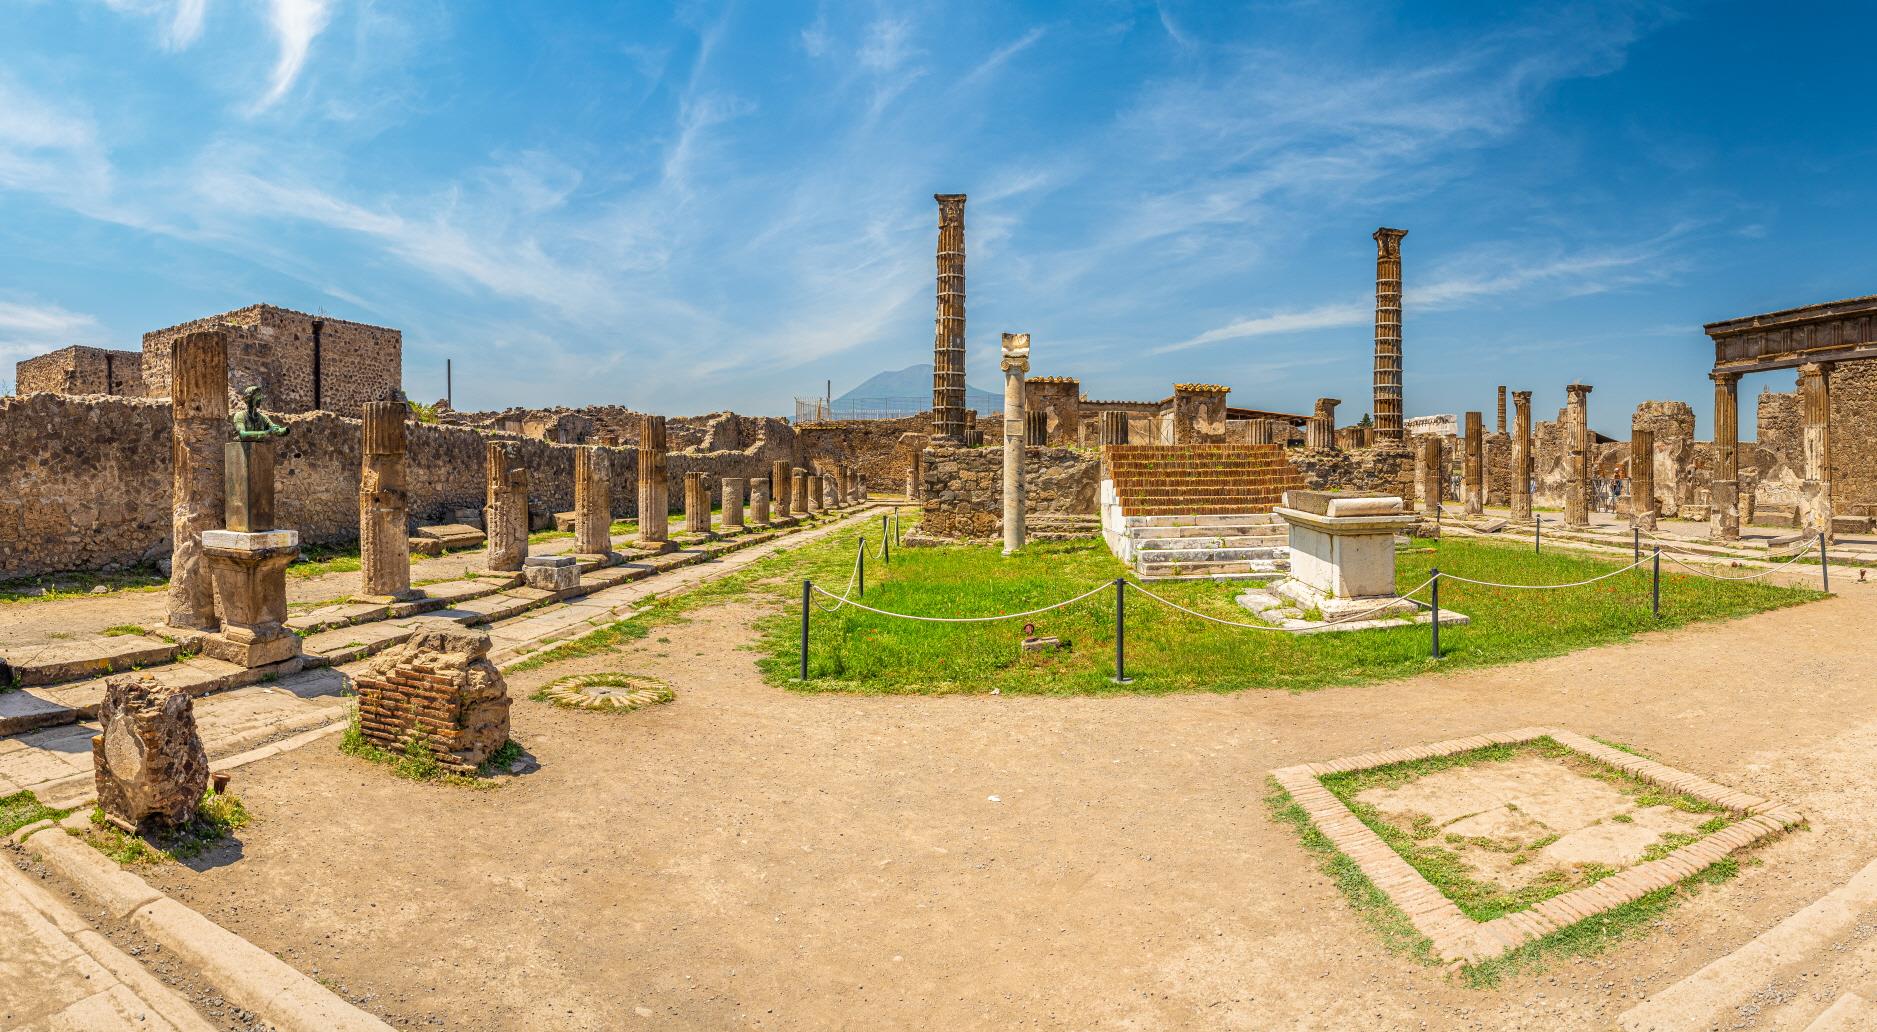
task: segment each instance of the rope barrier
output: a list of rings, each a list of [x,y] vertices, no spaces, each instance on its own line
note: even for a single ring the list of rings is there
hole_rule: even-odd
[[[1636,568],[1650,560],[1646,558],[1625,567],[1600,576],[1581,581],[1551,585],[1510,584],[1476,580],[1448,573],[1441,574],[1443,579],[1483,586],[1501,588],[1535,590],[1554,590],[1585,586],[1607,579]]]
[[[979,617],[936,617],[890,612],[874,608],[858,602],[843,599],[846,605],[882,616],[926,622],[951,623],[981,623],[1018,619],[1065,607],[1090,597],[1112,587],[1114,582],[1104,582],[1089,591],[1070,599],[1037,609],[1019,613]],[[812,586],[813,592],[834,597],[818,586]]]
[[[823,606],[820,602],[815,603],[816,607],[826,613],[834,613],[847,604],[854,604],[849,599],[856,585],[861,565],[861,553],[857,552],[856,559],[847,584],[841,596],[832,596],[818,587],[814,590],[831,598],[838,598],[837,603],[832,607]]]
[[[1736,582],[1756,580],[1778,572],[1799,561],[1810,551],[1817,542],[1817,537],[1806,543],[1798,552],[1785,562],[1750,575],[1737,577],[1727,576],[1706,572],[1680,560],[1674,553],[1666,553],[1670,561],[1679,565],[1693,574],[1711,579]]]

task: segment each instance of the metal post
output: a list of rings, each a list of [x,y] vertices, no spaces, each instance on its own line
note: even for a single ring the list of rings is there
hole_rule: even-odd
[[[1821,532],[1818,539],[1821,563],[1822,587],[1826,593],[1830,593],[1828,553],[1826,536]]]
[[[1661,551],[1660,546],[1656,546],[1653,553],[1652,566],[1652,613],[1655,619],[1660,620],[1660,585]]]
[[[1632,526],[1633,542],[1633,561],[1639,563],[1641,558],[1640,553],[1640,524]]]
[[[1535,554],[1541,553],[1542,521],[1542,517],[1534,512],[1534,550]]]
[[[800,680],[804,681],[808,680],[809,660],[809,622],[812,584],[810,580],[804,578],[802,593],[800,648]]]
[[[452,360],[446,358],[446,404],[453,408],[453,391]]]
[[[866,550],[864,534],[859,539],[859,546],[857,562],[857,573],[858,597],[864,597],[865,589],[865,570]]]
[[[1125,675],[1125,607],[1124,596],[1126,584],[1125,578],[1118,578],[1114,581],[1116,593],[1115,618],[1115,673],[1113,679],[1114,683],[1123,684],[1131,683],[1132,679]]]
[[[1434,567],[1434,619],[1427,624],[1434,629],[1434,659],[1440,659],[1440,567]]]

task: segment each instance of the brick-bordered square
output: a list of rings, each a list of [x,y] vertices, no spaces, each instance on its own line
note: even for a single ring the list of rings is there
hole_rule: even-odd
[[[1455,963],[1476,963],[1496,957],[1563,928],[1675,884],[1755,842],[1802,823],[1803,817],[1789,806],[1738,791],[1557,728],[1530,727],[1277,769],[1270,772],[1317,828],[1375,884],[1431,943],[1437,956]],[[1506,745],[1526,745],[1543,740],[1658,787],[1696,799],[1730,815],[1732,823],[1652,859],[1645,859],[1606,877],[1488,920],[1476,920],[1426,878],[1322,782],[1323,778]]]

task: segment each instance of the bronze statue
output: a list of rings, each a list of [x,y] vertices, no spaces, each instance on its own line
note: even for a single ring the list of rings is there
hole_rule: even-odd
[[[266,440],[287,435],[291,429],[276,422],[263,412],[260,405],[264,390],[259,386],[250,386],[243,391],[240,404],[232,417],[237,441],[248,442]]]

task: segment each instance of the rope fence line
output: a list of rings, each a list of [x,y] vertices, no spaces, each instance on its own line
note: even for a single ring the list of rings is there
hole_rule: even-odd
[[[1132,683],[1124,673],[1125,591],[1129,586],[1164,606],[1200,620],[1237,629],[1298,634],[1313,633],[1324,628],[1361,621],[1406,601],[1430,611],[1431,656],[1440,659],[1440,584],[1443,579],[1488,588],[1519,590],[1565,590],[1592,585],[1651,564],[1651,607],[1654,618],[1660,620],[1661,564],[1664,551],[1658,544],[1649,555],[1619,569],[1579,581],[1551,584],[1516,584],[1486,581],[1433,570],[1426,581],[1373,608],[1298,628],[1229,620],[1200,612],[1159,595],[1138,582],[1121,576],[1062,601],[1018,613],[965,617],[939,617],[882,610],[853,600],[856,585],[864,597],[864,560],[870,553],[863,536],[859,541],[854,569],[842,595],[836,596],[807,579],[803,581],[800,659],[800,680],[809,680],[809,603],[829,614],[848,606],[883,617],[931,623],[970,624],[1001,622],[1026,618],[1077,604],[1111,588],[1115,590],[1115,683]],[[1825,574],[1824,588],[1829,593],[1829,576],[1822,534],[1808,542],[1786,562],[1745,577],[1728,577],[1706,572],[1681,561],[1670,551],[1668,558],[1695,575],[1722,581],[1752,581],[1771,575],[1800,560],[1816,544]],[[836,600],[830,608],[812,598],[816,594]],[[1412,597],[1431,588],[1430,601]],[[887,554],[883,533],[881,558]]]

